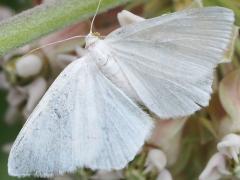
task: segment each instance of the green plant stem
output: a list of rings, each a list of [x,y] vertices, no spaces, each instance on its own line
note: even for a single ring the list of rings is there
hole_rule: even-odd
[[[11,18],[6,21],[0,23],[0,55],[2,55],[13,49],[21,46],[32,41],[52,32],[81,20],[88,18],[95,13],[98,2],[98,0],[49,0],[49,2],[38,6],[17,15]],[[102,0],[100,11],[103,11],[125,3],[132,0]]]

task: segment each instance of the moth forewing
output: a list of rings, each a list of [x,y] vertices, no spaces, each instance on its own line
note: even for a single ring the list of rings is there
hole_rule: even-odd
[[[105,170],[118,169],[125,167],[128,162],[132,160],[143,144],[145,140],[149,136],[152,126],[152,122],[150,118],[101,72],[93,59],[94,55],[90,53],[84,57],[70,64],[58,77],[43,98],[30,117],[18,136],[13,146],[9,156],[8,169],[10,175],[19,177],[28,176],[50,177],[63,174],[67,172],[74,172],[77,168],[86,167],[93,169],[101,169]]]

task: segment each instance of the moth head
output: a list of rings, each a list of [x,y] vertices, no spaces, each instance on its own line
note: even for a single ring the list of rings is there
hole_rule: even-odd
[[[87,48],[92,45],[96,43],[99,39],[100,34],[98,33],[90,33],[86,36],[85,40],[86,44],[86,48]]]

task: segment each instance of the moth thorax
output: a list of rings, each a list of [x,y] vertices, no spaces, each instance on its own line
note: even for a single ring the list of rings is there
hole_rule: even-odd
[[[86,44],[86,48],[87,48],[93,44],[95,44],[99,39],[98,34],[94,33],[90,33],[86,36],[85,40]]]

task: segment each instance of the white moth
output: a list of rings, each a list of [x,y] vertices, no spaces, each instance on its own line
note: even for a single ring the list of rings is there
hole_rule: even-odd
[[[207,7],[209,8],[191,9],[146,20],[139,20],[139,22],[122,27],[109,34],[105,39],[101,39],[93,34],[89,34],[86,39],[86,54],[81,58],[73,62],[62,72],[49,89],[29,118],[13,145],[9,158],[8,170],[10,175],[22,177],[31,175],[44,177],[48,177],[74,171],[78,168],[83,167],[105,170],[124,168],[135,156],[150,133],[153,123],[149,116],[138,107],[137,103],[144,105],[153,113],[162,118],[166,118],[189,115],[202,107],[207,105],[210,97],[214,69],[224,56],[231,39],[233,32],[234,15],[231,10],[218,7]]]

